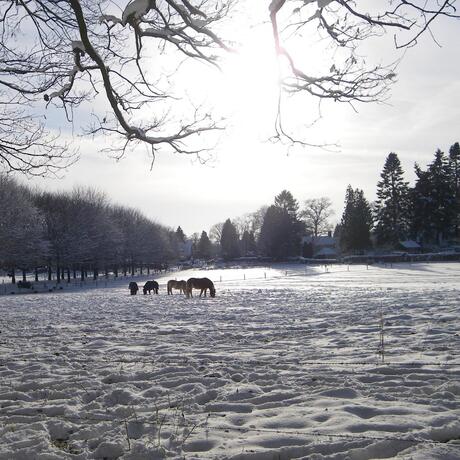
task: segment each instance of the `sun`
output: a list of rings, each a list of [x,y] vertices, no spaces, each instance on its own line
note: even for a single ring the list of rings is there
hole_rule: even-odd
[[[213,115],[225,119],[235,136],[261,136],[268,126],[272,127],[276,115],[279,92],[279,79],[278,64],[271,38],[266,27],[250,29],[241,39],[234,52],[226,54],[219,63],[220,68],[206,72],[198,72],[188,80],[195,89],[196,93],[212,111]]]

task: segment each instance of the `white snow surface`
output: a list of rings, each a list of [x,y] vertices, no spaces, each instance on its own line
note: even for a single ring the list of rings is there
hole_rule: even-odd
[[[300,265],[168,273],[159,278],[160,294],[129,296],[127,280],[102,288],[0,297],[0,459],[120,459],[133,460],[166,458],[189,459],[386,459],[460,459],[460,362],[459,311],[460,265],[455,263],[421,263],[411,265],[306,267]],[[165,286],[168,279],[186,279],[192,276],[206,276],[216,282],[216,298],[186,298],[177,291],[168,297]],[[384,362],[379,351],[381,322],[383,318]]]

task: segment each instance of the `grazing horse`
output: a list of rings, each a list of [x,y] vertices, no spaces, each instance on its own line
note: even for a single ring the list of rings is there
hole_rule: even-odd
[[[167,291],[168,295],[172,294],[172,290],[175,289],[179,289],[181,294],[183,293],[186,294],[187,290],[187,284],[185,280],[178,281],[174,280],[169,280],[167,284]]]
[[[187,282],[187,297],[193,297],[192,292],[193,289],[201,289],[200,298],[204,292],[206,298],[206,291],[209,289],[211,297],[215,297],[216,290],[212,281],[207,278],[189,278]]]
[[[147,281],[144,286],[143,289],[144,296],[148,291],[149,295],[153,289],[154,294],[158,294],[159,286],[158,282],[154,281]]]
[[[136,282],[130,282],[129,285],[130,294],[132,295],[136,295],[139,288]]]

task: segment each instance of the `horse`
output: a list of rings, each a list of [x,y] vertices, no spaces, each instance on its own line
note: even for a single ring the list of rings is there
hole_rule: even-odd
[[[144,296],[148,291],[149,295],[153,289],[154,294],[158,294],[159,286],[158,282],[153,280],[151,281],[147,281],[144,286],[143,289]]]
[[[136,295],[139,288],[137,284],[137,283],[132,281],[132,282],[129,283],[129,288],[131,296],[132,295]]]
[[[201,297],[203,293],[206,298],[206,292],[209,288],[210,296],[214,298],[216,291],[213,282],[207,278],[189,278],[187,281],[187,297],[193,297],[192,292],[193,289],[201,289],[200,296]]]
[[[174,280],[169,280],[167,284],[167,289],[168,295],[172,294],[172,290],[175,289],[179,289],[181,294],[183,293],[186,294],[187,288],[187,284],[185,280],[178,281]]]

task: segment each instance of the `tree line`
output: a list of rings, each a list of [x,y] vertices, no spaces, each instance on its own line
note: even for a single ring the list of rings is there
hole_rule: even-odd
[[[90,276],[97,278],[101,273],[117,275],[161,268],[182,256],[180,249],[187,239],[181,227],[174,231],[147,218],[138,210],[111,203],[103,194],[92,189],[76,188],[69,192],[53,192],[32,190],[18,183],[10,176],[0,174],[0,267],[8,272],[15,283],[17,271],[21,272],[25,281],[27,272],[35,272],[36,280],[40,271],[46,271],[49,280],[55,275],[57,282]],[[369,202],[361,189],[349,185],[346,191],[344,211],[333,233],[343,254],[356,254],[374,248],[386,250],[396,249],[401,241],[412,239],[428,249],[459,239],[460,222],[460,147],[458,142],[451,146],[447,154],[438,149],[425,169],[415,164],[416,181],[412,188],[404,178],[404,172],[397,154],[392,152],[387,157],[377,187],[377,200],[373,203]],[[301,205],[287,189],[274,197],[273,203],[241,217],[213,225],[210,231],[192,235],[192,258],[210,259],[217,256],[227,260],[243,257],[263,256],[278,260],[300,255],[311,256],[301,245],[302,237],[309,234],[314,237],[331,233],[332,202],[326,197],[308,199]]]
[[[348,187],[345,199],[345,206],[341,221],[335,231],[343,251],[350,253],[366,250],[374,247],[384,249],[394,249],[403,241],[410,239],[419,243],[422,248],[431,249],[452,242],[458,241],[460,216],[460,147],[458,141],[449,148],[448,154],[437,148],[432,161],[424,169],[416,162],[415,167],[416,180],[412,188],[404,178],[404,172],[397,154],[392,152],[387,157],[377,185],[377,199],[373,204],[367,201],[362,190]]]
[[[343,254],[358,254],[371,249],[386,250],[396,249],[402,241],[413,240],[428,250],[459,238],[460,216],[460,147],[457,141],[449,149],[448,155],[439,149],[435,153],[433,161],[423,170],[416,162],[415,167],[416,180],[412,188],[404,178],[404,172],[397,154],[392,151],[387,157],[377,187],[377,199],[374,203],[366,199],[363,190],[348,185],[345,195],[344,209],[339,223],[335,226],[334,235]],[[331,232],[332,226],[329,219],[333,213],[331,201],[326,197],[305,200],[302,208],[289,190],[284,190],[274,198],[273,205],[260,207],[257,211],[238,218],[213,225],[208,235],[204,230],[200,236],[196,234],[192,236],[194,256],[205,259],[218,255],[228,260],[243,256],[266,256],[276,260],[301,255],[308,257],[312,255],[301,243],[303,236],[308,235],[315,237]]]
[[[9,273],[14,284],[18,270],[25,281],[27,272],[34,272],[37,281],[39,273],[45,271],[50,280],[55,276],[57,283],[79,277],[83,280],[88,276],[96,278],[101,274],[134,274],[137,269],[141,270],[160,269],[178,256],[178,244],[175,232],[147,218],[139,210],[110,203],[104,195],[92,189],[76,188],[70,192],[59,192],[35,191],[19,184],[11,176],[0,175],[0,266]]]
[[[306,199],[301,206],[289,190],[283,190],[275,197],[272,205],[262,207],[256,211],[234,219],[228,219],[224,222],[213,225],[208,233],[202,230],[201,235],[195,234],[191,237],[193,244],[192,249],[193,257],[207,259],[217,256],[226,260],[230,260],[240,257],[266,256],[277,260],[299,255],[302,237],[306,234],[318,236],[332,230],[332,226],[329,220],[333,213],[331,200],[325,197]]]

